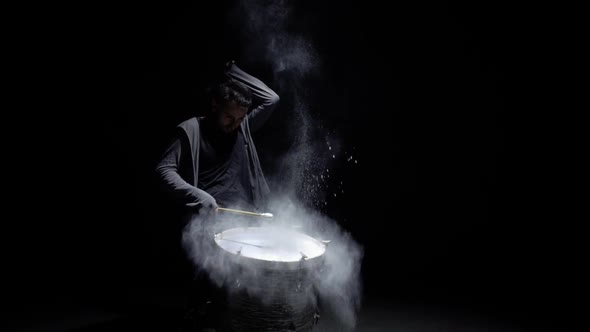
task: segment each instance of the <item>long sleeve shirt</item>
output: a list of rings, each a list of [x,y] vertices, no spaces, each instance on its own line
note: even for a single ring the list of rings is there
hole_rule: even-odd
[[[251,207],[255,210],[262,208],[269,193],[269,188],[264,176],[252,137],[252,133],[261,128],[275,108],[279,100],[279,96],[263,82],[232,64],[226,72],[227,76],[248,86],[254,97],[253,107],[241,124],[232,147],[226,157],[216,162],[211,163],[211,158],[215,144],[210,144],[212,138],[199,126],[204,118],[193,117],[179,124],[176,136],[165,151],[156,168],[156,177],[166,192],[170,193],[174,200],[187,207],[200,206],[211,203],[213,199],[221,204],[236,204]],[[204,162],[199,162],[202,156]]]

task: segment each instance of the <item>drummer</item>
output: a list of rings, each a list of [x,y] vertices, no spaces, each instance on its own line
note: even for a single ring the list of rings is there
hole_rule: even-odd
[[[208,109],[203,110],[204,116],[196,116],[186,120],[178,125],[174,137],[163,153],[156,167],[157,182],[162,186],[163,190],[184,213],[188,220],[204,221],[214,214],[218,207],[224,207],[255,212],[264,212],[265,204],[270,191],[262,170],[252,136],[254,132],[263,126],[279,102],[279,95],[259,79],[249,74],[230,61],[224,67],[222,80],[213,84],[209,90],[209,98]]]
[[[252,136],[255,131],[262,127],[279,102],[279,96],[263,82],[242,70],[233,61],[226,64],[224,80],[211,87],[209,108],[202,117],[193,117],[177,125],[176,135],[163,154],[156,168],[156,174],[165,191],[174,199],[193,213],[205,215],[213,211],[219,206],[235,208],[250,211],[261,211],[264,207],[266,197],[269,193],[269,188],[264,177]]]

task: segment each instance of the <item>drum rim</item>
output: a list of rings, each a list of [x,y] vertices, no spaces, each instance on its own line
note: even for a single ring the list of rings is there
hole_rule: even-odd
[[[259,230],[262,229],[271,229],[274,227],[247,226],[249,227],[236,227],[227,229],[219,232],[214,235],[214,241],[217,247],[230,257],[233,257],[235,262],[241,262],[249,264],[256,264],[263,265],[266,267],[274,267],[282,269],[286,267],[297,268],[304,266],[312,265],[316,262],[322,261],[326,251],[326,244],[319,240],[309,235],[297,230],[291,229],[289,231],[310,240],[322,249],[322,253],[311,258],[302,258],[301,260],[293,261],[278,261],[252,257],[242,256],[225,248],[219,244],[218,239],[224,234],[231,232],[237,232],[241,231],[244,232],[253,229]],[[285,228],[276,226],[276,228]]]

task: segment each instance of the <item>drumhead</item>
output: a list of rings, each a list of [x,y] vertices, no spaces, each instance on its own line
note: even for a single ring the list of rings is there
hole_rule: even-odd
[[[297,262],[303,259],[307,260],[322,256],[325,252],[325,245],[320,241],[312,237],[289,228],[277,227],[247,227],[243,228],[235,228],[229,229],[215,235],[215,243],[224,250],[230,253],[262,261],[283,262]]]

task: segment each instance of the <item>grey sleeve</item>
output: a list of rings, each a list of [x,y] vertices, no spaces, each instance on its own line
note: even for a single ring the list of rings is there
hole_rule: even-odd
[[[177,202],[187,207],[200,209],[201,207],[212,208],[218,208],[215,200],[210,194],[190,184],[182,178],[179,172],[181,160],[184,154],[190,154],[186,146],[188,143],[183,141],[181,135],[178,135],[169,145],[163,154],[155,169],[156,177],[157,181],[162,188],[167,193]]]
[[[248,120],[251,132],[254,132],[264,125],[276,107],[280,99],[277,93],[260,80],[245,72],[232,62],[228,65],[228,69],[226,71],[226,75],[231,78],[243,83],[249,87],[255,99],[256,105],[250,112],[248,115]]]

